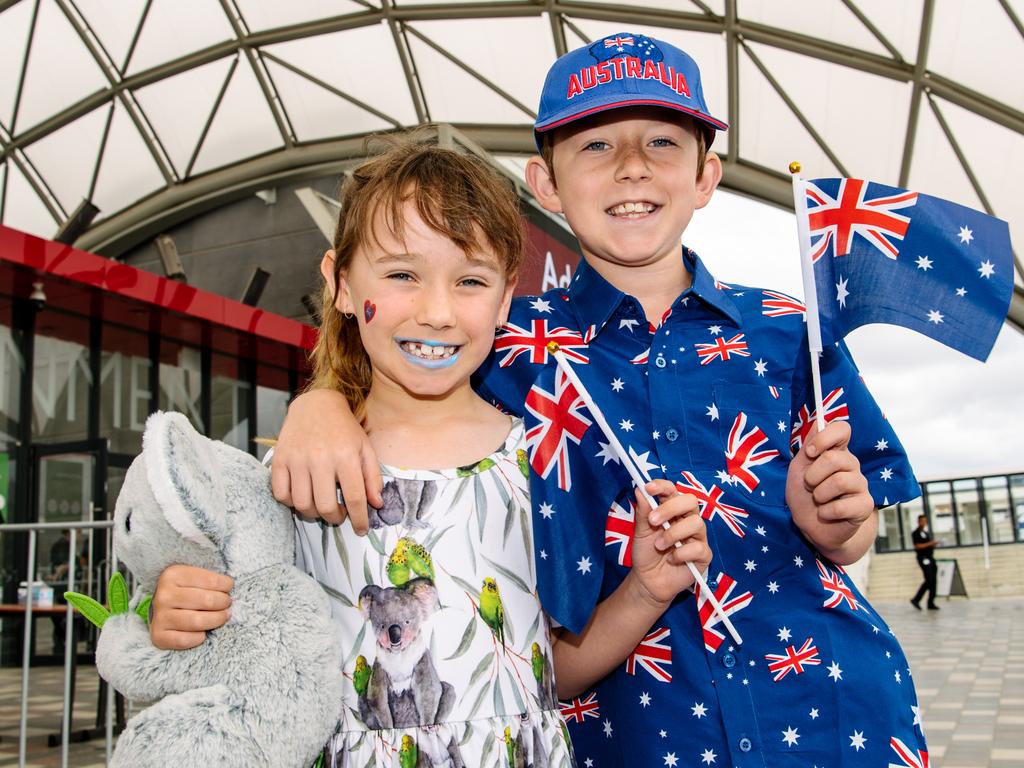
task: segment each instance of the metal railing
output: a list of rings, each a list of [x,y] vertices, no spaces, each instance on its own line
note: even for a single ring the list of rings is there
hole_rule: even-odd
[[[117,564],[111,545],[109,532],[113,526],[113,521],[22,523],[0,525],[0,536],[28,532],[28,555],[26,587],[19,734],[19,768],[26,766],[28,701],[30,662],[32,651],[34,588],[36,581],[36,552],[39,532],[50,530],[68,530],[70,534],[68,550],[67,591],[75,591],[78,561],[77,538],[80,531],[89,531],[88,561],[85,573],[86,591],[91,595],[100,585],[94,584],[92,561],[94,532],[100,530],[105,530],[107,558],[103,570],[106,577],[100,581],[105,585]],[[71,727],[73,654],[77,653],[77,644],[74,640],[74,607],[68,602],[65,613],[64,682],[61,739],[61,768],[67,768]],[[115,693],[108,683],[101,681],[100,686],[106,686],[106,711],[105,718],[106,762],[110,763],[113,741],[113,713]]]

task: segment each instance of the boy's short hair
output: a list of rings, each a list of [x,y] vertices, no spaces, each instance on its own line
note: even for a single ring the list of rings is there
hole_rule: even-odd
[[[591,44],[569,52],[556,60],[546,76],[534,129],[538,148],[544,153],[542,138],[546,133],[572,122],[603,111],[631,106],[659,107],[679,112],[691,118],[704,139],[705,151],[713,141],[716,130],[727,130],[727,124],[711,115],[704,98],[699,67],[691,56],[673,45],[645,36],[625,32],[605,37]]]

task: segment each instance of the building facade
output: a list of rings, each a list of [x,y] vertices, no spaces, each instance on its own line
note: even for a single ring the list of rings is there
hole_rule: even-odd
[[[911,532],[916,528],[918,515],[927,514],[932,534],[947,547],[980,546],[987,540],[989,544],[1024,542],[1024,472],[1014,473],[929,481],[921,483],[923,495],[913,501],[885,508],[880,513],[878,537],[874,548],[877,553],[912,550]]]

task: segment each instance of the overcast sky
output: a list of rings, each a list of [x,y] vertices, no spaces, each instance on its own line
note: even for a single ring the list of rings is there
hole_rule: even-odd
[[[1024,471],[1024,335],[1005,325],[987,362],[983,364],[916,333],[897,326],[871,325],[854,330],[846,340],[868,385],[903,442],[919,480]],[[684,236],[684,242],[698,252],[718,279],[778,290],[802,297],[803,293],[797,254],[794,214],[719,189],[707,208],[697,212]]]

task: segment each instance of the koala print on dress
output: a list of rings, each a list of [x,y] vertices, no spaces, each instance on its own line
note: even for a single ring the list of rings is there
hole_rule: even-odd
[[[385,484],[382,490],[383,506],[378,510],[369,506],[369,523],[371,528],[376,529],[400,524],[407,528],[421,528],[430,527],[422,519],[436,495],[436,483],[413,481],[399,478]]]
[[[366,691],[359,699],[361,716],[369,728],[405,728],[424,725],[432,725],[444,720],[451,711],[455,693],[449,683],[441,681],[428,648],[428,637],[422,626],[439,607],[436,588],[428,578],[415,578],[401,587],[366,586],[359,595],[359,606],[368,621],[377,643],[377,654],[372,667]]]

